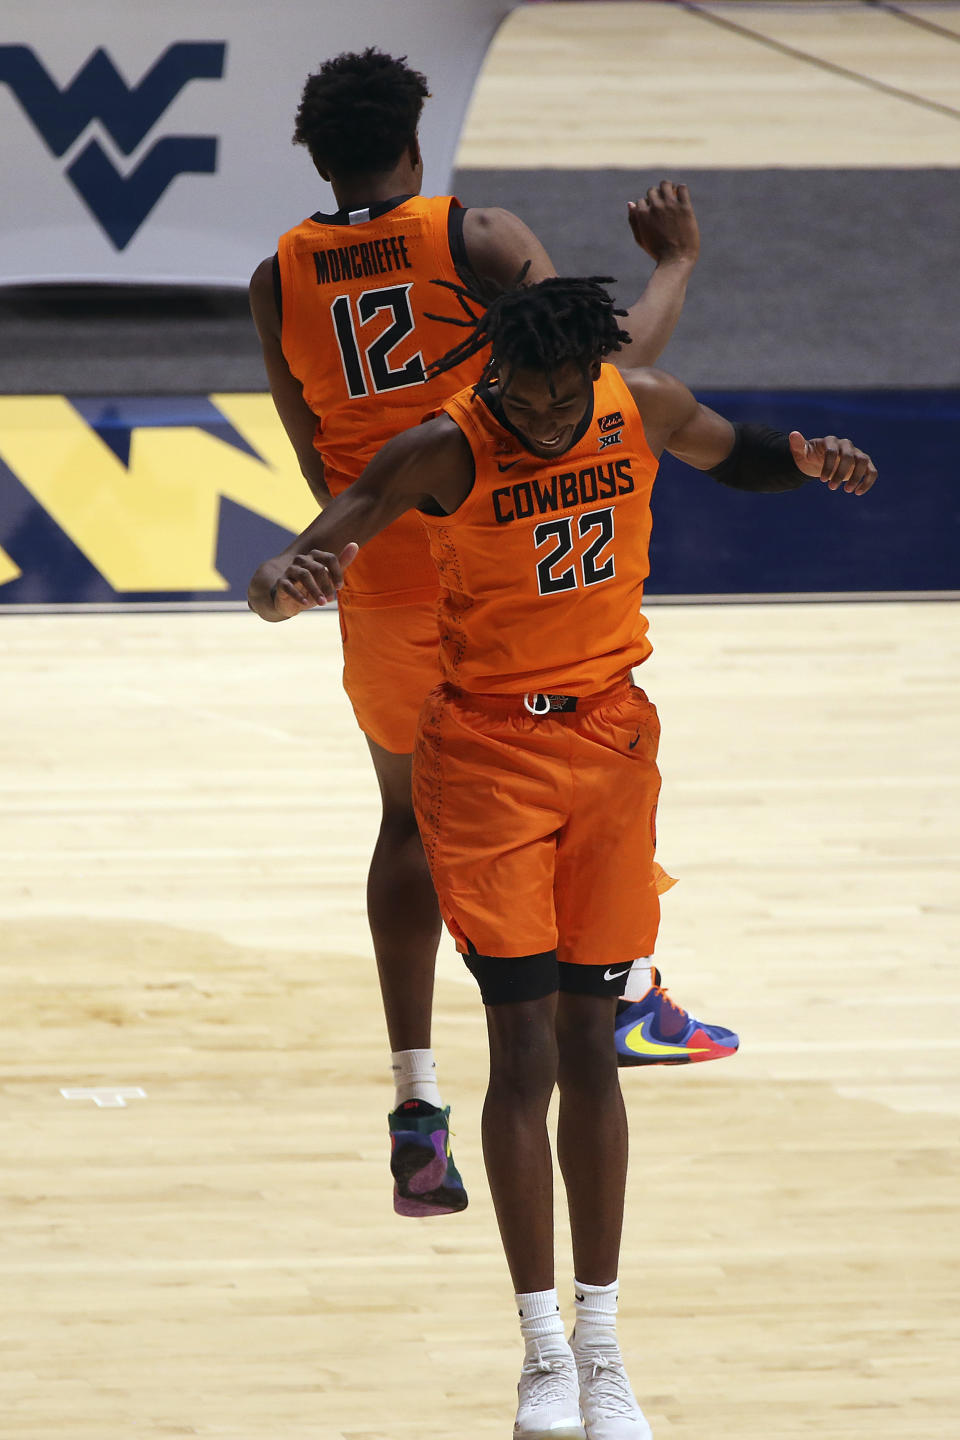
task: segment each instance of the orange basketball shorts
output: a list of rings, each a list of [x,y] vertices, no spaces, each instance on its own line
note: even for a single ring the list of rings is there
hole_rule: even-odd
[[[613,967],[653,953],[659,921],[659,898],[654,860],[656,807],[661,783],[656,761],[660,727],[656,709],[628,680],[603,695],[580,700],[576,712],[531,716],[520,698],[471,695],[441,684],[425,701],[414,755],[413,786],[417,818],[445,922],[461,952],[496,957],[521,957],[555,950],[561,962]]]
[[[425,698],[440,681],[437,600],[398,606],[370,607],[354,605],[341,597],[339,613],[344,658],[343,683],[361,730],[380,747],[395,754],[409,754],[414,747],[418,716]]]

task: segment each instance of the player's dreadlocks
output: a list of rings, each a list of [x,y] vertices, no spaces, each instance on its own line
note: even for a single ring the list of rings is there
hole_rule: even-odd
[[[429,367],[428,375],[442,374],[490,345],[491,352],[474,393],[496,375],[511,374],[518,369],[531,369],[550,374],[571,361],[582,370],[628,343],[632,337],[618,326],[616,317],[628,313],[615,307],[614,300],[603,287],[613,282],[611,277],[553,277],[530,286],[523,283],[530,262],[526,263],[513,288],[503,291],[491,301],[477,291],[445,281],[435,282],[454,292],[467,318],[430,316],[471,330],[467,337]],[[472,307],[487,305],[480,315]]]
[[[303,89],[293,140],[306,146],[317,168],[337,176],[375,174],[390,170],[415,139],[423,102],[430,94],[425,76],[405,65],[406,57],[394,58],[371,46],[361,53],[345,52],[325,62],[317,72],[309,76]]]

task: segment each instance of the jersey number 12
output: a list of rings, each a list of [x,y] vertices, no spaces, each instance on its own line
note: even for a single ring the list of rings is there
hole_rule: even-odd
[[[414,330],[415,323],[409,296],[411,285],[405,284],[361,292],[353,304],[349,295],[340,295],[332,302],[331,313],[340,352],[347,388],[351,398],[359,398],[423,383],[425,376],[422,354],[418,353],[401,366],[392,369],[389,358],[402,340]],[[383,311],[389,311],[393,320],[371,340],[363,345],[363,329]]]

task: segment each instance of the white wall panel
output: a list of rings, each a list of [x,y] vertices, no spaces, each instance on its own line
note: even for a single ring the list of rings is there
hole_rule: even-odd
[[[317,177],[306,150],[289,142],[305,76],[332,54],[373,44],[407,58],[432,84],[421,129],[428,191],[446,192],[465,110],[488,43],[515,0],[350,0],[350,4],[287,0],[275,7],[256,0],[165,0],[150,7],[121,0],[33,0],[0,23],[0,284],[59,281],[172,282],[244,285],[257,261],[272,251],[278,233],[319,208],[332,207],[331,191]]]

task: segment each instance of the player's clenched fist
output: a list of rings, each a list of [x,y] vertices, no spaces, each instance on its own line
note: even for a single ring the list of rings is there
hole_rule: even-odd
[[[670,181],[664,181],[658,186],[651,187],[641,200],[628,202],[628,218],[635,240],[658,264],[667,259],[687,261],[691,265],[696,261],[699,251],[699,229],[686,184],[673,185]]]
[[[847,493],[863,495],[872,487],[877,478],[877,469],[869,456],[854,446],[849,439],[830,436],[806,440],[799,431],[792,431],[789,436],[790,449],[797,468],[810,478],[818,478],[833,491],[842,486]]]
[[[344,581],[343,572],[357,554],[359,547],[351,541],[339,555],[314,549],[294,556],[278,579],[271,586],[270,595],[275,610],[285,618],[291,618],[304,610],[324,605],[334,600]]]

